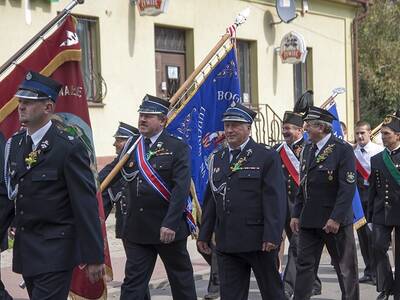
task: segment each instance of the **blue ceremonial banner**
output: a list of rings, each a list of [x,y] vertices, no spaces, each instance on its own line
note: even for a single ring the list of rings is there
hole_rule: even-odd
[[[366,222],[366,221],[359,194],[358,188],[356,188],[356,189],[352,204],[354,215],[353,223],[356,229],[357,229],[363,226]],[[333,130],[333,134],[337,137],[343,139],[343,132],[340,123],[339,115],[338,115],[336,103],[335,101],[334,101],[330,103],[326,109],[333,115],[338,119],[334,120],[332,124]]]
[[[225,137],[223,131],[224,130],[222,118],[225,111],[233,101],[237,102],[240,101],[240,87],[237,68],[237,62],[234,48],[232,47],[226,54],[213,68],[201,85],[196,89],[173,115],[169,116],[169,120],[167,126],[168,131],[172,134],[180,137],[191,147],[192,178],[195,185],[197,197],[201,205],[203,201],[203,196],[208,180],[208,169],[207,169],[209,158],[213,151],[217,149],[222,148]]]

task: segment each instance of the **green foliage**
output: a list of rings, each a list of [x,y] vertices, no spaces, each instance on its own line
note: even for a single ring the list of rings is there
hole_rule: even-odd
[[[374,126],[380,123],[383,119],[385,115],[391,113],[400,107],[400,2],[396,1],[376,0],[370,7],[367,17],[361,21],[359,28],[359,50],[360,72],[360,96],[361,118],[370,122]]]

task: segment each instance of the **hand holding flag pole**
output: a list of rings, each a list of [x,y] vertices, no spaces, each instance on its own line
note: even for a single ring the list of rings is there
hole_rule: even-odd
[[[178,90],[169,101],[171,102],[171,107],[173,107],[180,101],[182,97],[187,91],[190,87],[195,79],[202,71],[225,43],[228,39],[233,37],[236,32],[237,27],[245,23],[250,13],[250,8],[246,8],[236,16],[235,21],[232,25],[227,28],[226,32],[208,54],[199,65],[186,80]],[[141,135],[135,142],[128,150],[118,163],[101,184],[100,189],[102,193],[109,185],[112,180],[125,164],[136,147],[142,138]],[[191,187],[192,195],[193,193],[192,189],[194,186],[192,183]]]

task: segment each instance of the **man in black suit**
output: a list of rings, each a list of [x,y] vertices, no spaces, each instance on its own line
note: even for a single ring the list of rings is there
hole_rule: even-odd
[[[389,295],[393,294],[395,300],[400,300],[400,193],[400,109],[395,115],[389,115],[385,118],[381,131],[383,144],[386,148],[381,152],[371,158],[371,175],[369,179],[370,187],[369,192],[368,213],[367,218],[369,223],[372,223],[372,232],[373,250],[376,266],[377,291],[380,293],[376,300],[385,300],[389,299]],[[395,275],[393,280],[393,274],[387,252],[391,241],[391,232],[395,229]]]
[[[121,300],[143,299],[157,259],[157,255],[160,256],[165,266],[172,291],[172,295],[175,300],[197,300],[194,282],[192,264],[186,247],[187,238],[190,233],[185,210],[189,195],[191,175],[189,149],[187,145],[177,138],[172,136],[164,129],[167,119],[169,105],[168,101],[152,96],[146,95],[139,109],[139,130],[142,136],[134,153],[124,167],[123,172],[131,174],[131,180],[129,184],[129,204],[126,222],[123,232],[123,236],[127,257],[124,281],[121,288]],[[121,173],[114,180],[119,180]],[[115,166],[118,158],[113,162]]]
[[[280,156],[284,175],[286,180],[287,204],[287,211],[285,227],[285,231],[290,244],[288,250],[288,258],[283,277],[284,283],[285,295],[286,299],[290,299],[293,295],[294,291],[296,275],[297,248],[298,240],[298,235],[292,232],[290,225],[291,216],[293,209],[296,195],[298,191],[299,183],[300,162],[299,159],[305,143],[303,135],[303,123],[302,115],[290,111],[286,111],[283,118],[282,130],[282,134],[285,140],[283,143],[279,144],[274,147],[278,152]],[[316,279],[313,285],[312,295],[317,295],[321,294],[321,282],[317,275],[319,262],[319,261],[316,262],[315,273]]]
[[[336,118],[326,110],[311,106],[305,116],[306,127],[309,137],[310,143],[305,146],[300,163],[300,185],[296,200],[291,222],[292,231],[299,233],[296,285],[295,284],[294,300],[304,300],[310,298],[315,277],[315,263],[320,259],[324,244],[327,247],[337,274],[342,294],[342,299],[353,300],[359,299],[359,292],[357,258],[353,229],[353,219],[352,202],[356,186],[355,161],[353,150],[351,146],[333,135],[331,122]]]
[[[358,121],[355,126],[355,131],[356,145],[354,151],[357,161],[356,167],[357,171],[357,185],[363,209],[366,215],[368,211],[368,199],[369,185],[368,180],[371,170],[371,157],[377,154],[383,150],[383,146],[373,143],[370,138],[371,132],[371,127],[369,123],[364,121]],[[376,275],[372,245],[372,232],[369,226],[362,226],[357,231],[359,245],[365,265],[364,274],[359,280],[360,283],[376,283]]]
[[[286,197],[284,179],[280,162],[277,152],[253,141],[250,137],[251,126],[256,113],[240,104],[228,108],[223,117],[225,134],[228,145],[225,149],[215,153],[211,159],[209,169],[210,175],[209,182],[204,201],[204,209],[198,242],[198,249],[205,253],[211,254],[210,243],[213,232],[215,231],[216,246],[220,285],[220,292],[221,300],[244,300],[248,298],[250,275],[252,269],[254,273],[263,299],[270,299],[279,300],[284,299],[283,286],[277,267],[278,257],[278,248],[281,243],[286,214]]]
[[[23,275],[30,299],[37,300],[51,299],[58,300],[67,299],[71,281],[73,267],[85,264],[90,281],[95,282],[102,279],[104,271],[103,239],[99,219],[94,177],[90,165],[88,153],[81,142],[59,128],[50,119],[54,112],[55,104],[61,85],[49,78],[34,72],[28,72],[15,96],[19,99],[18,113],[20,121],[26,129],[20,131],[10,138],[8,156],[6,167],[6,180],[9,196],[13,205],[9,206],[0,220],[0,236],[4,235],[13,217],[16,229],[13,253],[13,271]]]
[[[6,142],[4,136],[0,131],[0,189],[0,213],[7,211],[7,206],[12,204],[8,199],[7,195],[7,191],[4,182],[4,150]],[[3,283],[1,280],[1,273],[0,275],[0,300],[12,300],[11,296],[7,292]],[[4,235],[5,236],[0,236],[0,252],[4,251],[8,249],[8,243],[7,230]]]

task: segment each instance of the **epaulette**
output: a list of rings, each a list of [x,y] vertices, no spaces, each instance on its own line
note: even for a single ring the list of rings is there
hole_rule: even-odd
[[[270,150],[271,150],[271,146],[268,145],[263,143],[261,143],[259,144],[265,148],[265,149]]]
[[[75,137],[71,135],[68,131],[58,127],[56,130],[58,136],[59,136],[66,140],[71,142],[75,140]]]
[[[346,141],[341,138],[337,138],[338,142],[341,144],[348,144]]]
[[[170,136],[178,140],[183,141],[183,138],[179,136],[171,134],[169,134]]]

